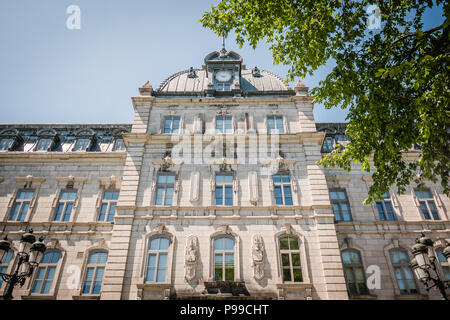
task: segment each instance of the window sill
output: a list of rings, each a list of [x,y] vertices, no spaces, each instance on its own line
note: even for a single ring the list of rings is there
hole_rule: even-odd
[[[172,284],[170,283],[164,282],[162,283],[149,283],[137,284],[137,288],[140,289],[168,289],[172,287]]]
[[[25,296],[21,296],[21,299],[24,300],[56,300],[56,295],[27,295]]]
[[[426,295],[420,294],[395,294],[395,299],[398,300],[427,300],[430,298]]]
[[[276,284],[276,287],[279,289],[301,289],[312,288],[312,284],[308,282],[286,282],[284,283],[280,283]]]
[[[349,299],[352,300],[377,300],[379,296],[371,294],[365,295],[350,295],[349,293]]]
[[[100,295],[75,295],[71,297],[74,299],[72,300],[100,300]]]

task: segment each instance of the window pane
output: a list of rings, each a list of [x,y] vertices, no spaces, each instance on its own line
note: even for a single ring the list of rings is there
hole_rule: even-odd
[[[290,269],[284,268],[283,269],[283,281],[291,281],[291,274]]]
[[[218,267],[222,268],[223,264],[223,255],[221,254],[215,254],[215,267],[218,268]]]
[[[222,275],[223,277],[223,269],[221,268],[215,268],[215,279],[216,281],[220,281],[223,280]]]
[[[100,212],[98,219],[100,221],[104,221],[105,219],[107,208],[108,207],[107,203],[104,203],[101,205]]]
[[[345,276],[348,282],[354,282],[354,277],[352,268],[344,268],[344,270]]]
[[[234,281],[234,268],[229,268],[225,269],[225,280],[228,281]]]
[[[60,200],[68,201],[72,201],[75,200],[77,193],[77,191],[73,190],[62,190],[60,196]]]
[[[216,186],[216,205],[222,205],[223,203],[223,188],[218,186]]]
[[[234,248],[234,240],[229,238],[225,238],[224,240],[225,244],[225,250],[233,250]]]
[[[283,201],[282,196],[281,186],[275,186],[274,190],[276,203],[278,205],[283,205]]]
[[[289,183],[290,182],[290,178],[289,174],[285,174],[281,175],[281,182],[285,183]]]
[[[152,268],[156,266],[156,254],[151,254],[149,255],[148,266],[150,268]]]
[[[23,202],[20,212],[17,218],[17,221],[24,221],[28,210],[29,208],[30,202]]]
[[[214,241],[214,250],[223,250],[224,248],[224,238],[219,238],[215,240]]]
[[[295,268],[295,266],[300,266],[300,255],[298,254],[292,254],[292,264]]]
[[[107,222],[111,222],[114,221],[115,212],[115,208],[116,204],[115,202],[111,202],[110,205],[110,209],[108,215]]]
[[[420,208],[425,219],[431,219],[431,217],[428,211],[428,209],[426,205],[425,201],[421,201],[420,204]]]
[[[165,267],[167,266],[167,253],[162,253],[159,255],[158,264],[158,268]]]
[[[9,221],[10,220],[15,221],[17,218],[19,210],[21,206],[21,203],[18,203],[16,202],[11,210],[10,215]]]
[[[225,256],[225,265],[227,268],[232,267],[234,267],[234,254],[230,253],[226,253]]]
[[[155,238],[150,240],[150,250],[158,250],[159,248],[159,239],[161,238]]]
[[[298,239],[294,237],[289,237],[290,244],[290,248],[291,250],[295,250],[299,249],[298,243]]]
[[[155,281],[160,282],[165,282],[166,280],[166,269],[164,268],[158,268],[157,273],[157,280]]]
[[[159,249],[162,250],[168,250],[170,241],[169,240],[168,238],[160,238],[160,242]]]
[[[284,133],[284,129],[283,120],[281,116],[277,116],[276,119],[276,123],[278,132],[280,133]]]
[[[386,217],[383,205],[380,201],[377,201],[376,204],[380,219],[380,220],[385,221],[386,219]]]
[[[434,201],[428,201],[428,206],[431,211],[432,215],[434,220],[440,220]]]
[[[354,268],[355,273],[357,282],[364,282],[364,274],[362,268]]]
[[[334,203],[333,206],[333,210],[336,222],[337,221],[341,221],[342,219],[340,211],[340,208],[338,204]]]
[[[24,200],[30,200],[32,199],[34,194],[34,190],[20,190],[17,195],[17,199]]]
[[[280,249],[283,250],[288,250],[289,248],[288,239],[287,237],[284,237],[280,238]]]
[[[166,194],[164,202],[164,205],[168,206],[172,205],[173,196],[173,192],[174,188],[172,187],[167,187],[166,190]]]
[[[281,176],[279,175],[274,175],[272,176],[273,180],[274,183],[278,183],[281,182]]]
[[[71,212],[73,207],[73,203],[69,203],[71,202],[67,203],[64,214],[62,221],[69,221],[70,219]]]
[[[282,266],[285,267],[289,267],[290,265],[289,258],[289,254],[281,254],[282,262]]]
[[[158,205],[162,205],[163,203],[164,191],[164,187],[157,187],[155,200],[155,204]]]
[[[302,280],[302,272],[300,268],[297,268],[293,270],[294,276],[294,281],[297,282],[301,282]]]
[[[347,203],[341,203],[341,208],[344,220],[345,221],[351,221],[351,219],[349,207]]]
[[[233,204],[233,194],[232,187],[230,186],[226,186],[225,189],[225,205],[228,206],[232,206]]]
[[[392,205],[390,201],[385,201],[384,203],[385,205],[389,220],[394,221],[396,220],[396,218]]]

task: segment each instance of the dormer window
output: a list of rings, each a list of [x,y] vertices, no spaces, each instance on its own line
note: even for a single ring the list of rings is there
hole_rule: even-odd
[[[6,129],[0,132],[0,151],[12,151],[16,149],[23,141],[17,129]]]
[[[230,91],[231,85],[227,83],[217,83],[216,86],[216,90],[219,91]]]
[[[329,137],[325,137],[322,148],[321,152],[326,153],[332,152],[334,148],[334,141],[333,137],[327,136]]]
[[[52,142],[52,140],[50,139],[40,139],[37,144],[36,147],[35,151],[48,151],[50,149]]]
[[[2,138],[4,139],[0,139],[0,151],[9,151],[14,141],[14,139],[10,138]]]
[[[125,143],[124,143],[123,139],[119,139],[121,138],[117,139],[116,139],[114,144],[113,151],[122,151],[126,149]]]
[[[77,140],[74,147],[72,151],[87,151],[91,141],[90,139],[82,138]]]

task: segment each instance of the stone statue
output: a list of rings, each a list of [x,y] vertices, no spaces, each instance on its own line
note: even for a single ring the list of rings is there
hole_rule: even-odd
[[[255,235],[253,236],[252,247],[252,262],[254,277],[256,280],[260,280],[264,278],[264,246],[262,237],[259,235]]]
[[[196,274],[197,260],[197,254],[198,250],[197,241],[197,237],[195,236],[190,236],[187,241],[186,249],[185,254],[185,277],[187,281],[190,281],[194,279]]]

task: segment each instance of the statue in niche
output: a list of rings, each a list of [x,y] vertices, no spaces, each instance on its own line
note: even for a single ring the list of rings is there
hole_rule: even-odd
[[[256,280],[260,280],[264,278],[264,246],[262,237],[259,235],[255,235],[253,236],[252,247],[252,262],[254,277]]]
[[[196,273],[197,261],[197,255],[198,249],[197,244],[197,240],[196,236],[190,236],[187,241],[187,244],[185,254],[185,276],[186,280],[191,281],[195,278]]]

